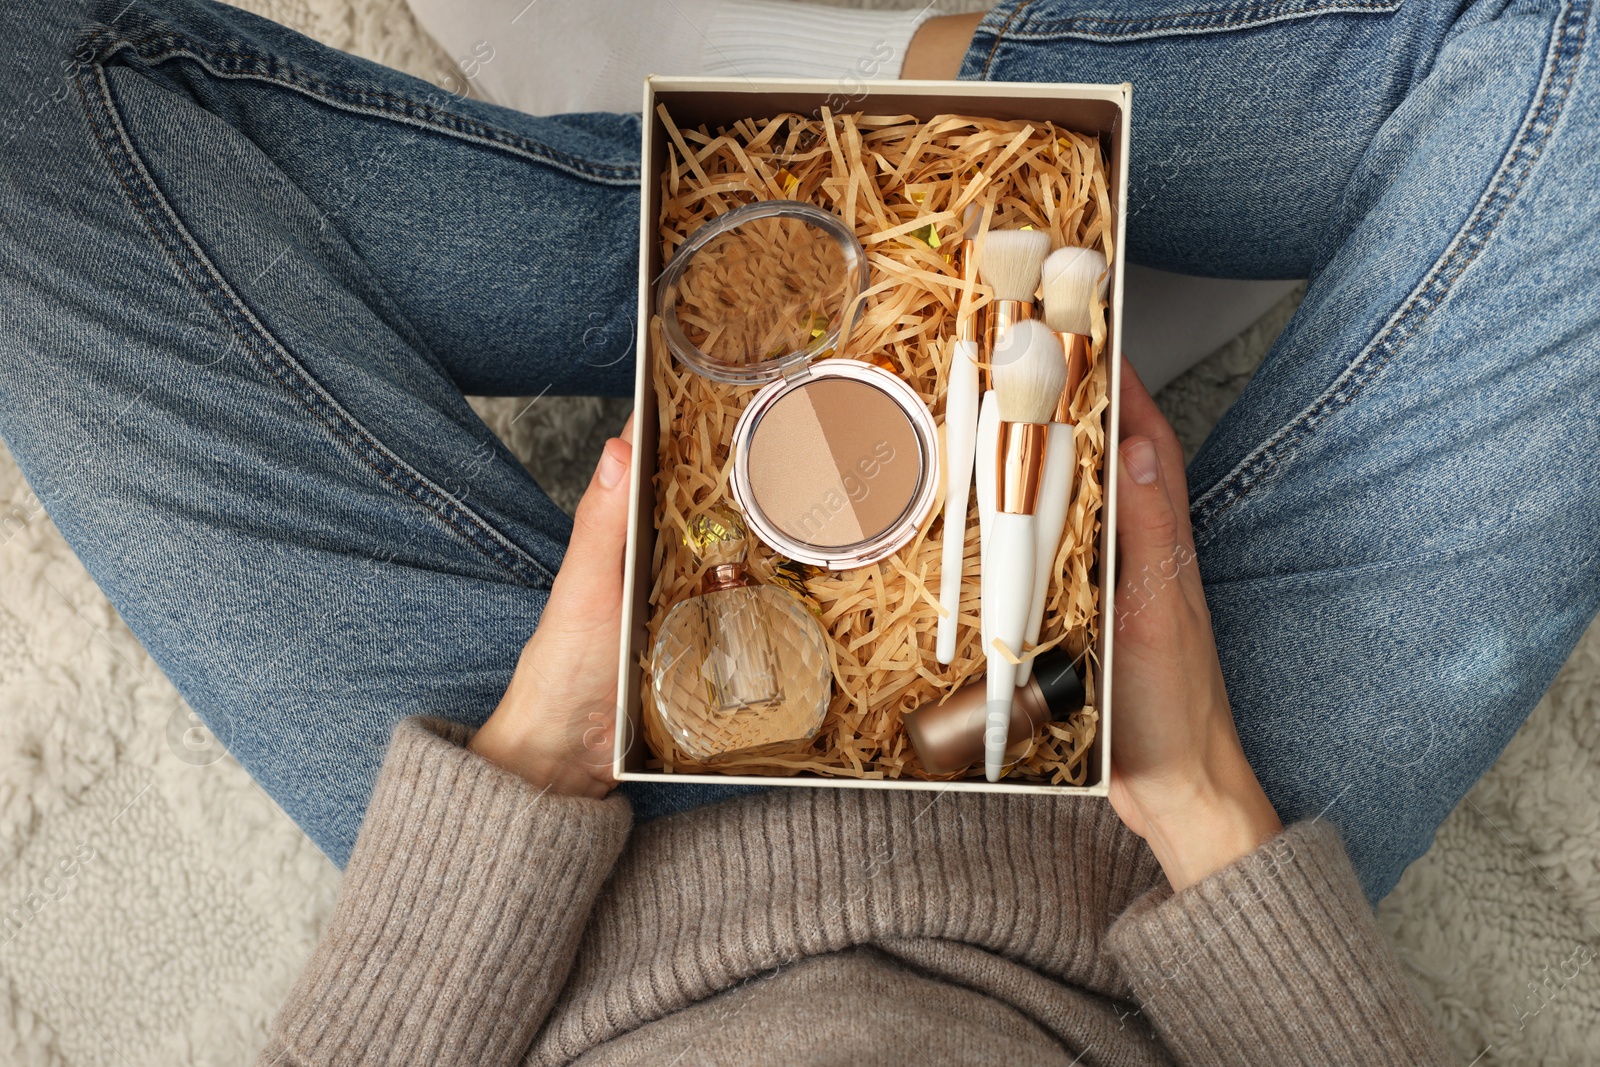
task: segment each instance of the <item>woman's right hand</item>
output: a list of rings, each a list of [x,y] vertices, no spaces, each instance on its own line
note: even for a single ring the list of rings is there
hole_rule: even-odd
[[[1124,823],[1149,844],[1176,892],[1248,854],[1281,831],[1282,825],[1245,758],[1232,718],[1195,554],[1181,447],[1173,431],[1126,360],[1122,368],[1120,465],[1117,512],[1119,555],[1115,601],[1115,651],[1113,671],[1117,721],[1112,741],[1111,803]]]

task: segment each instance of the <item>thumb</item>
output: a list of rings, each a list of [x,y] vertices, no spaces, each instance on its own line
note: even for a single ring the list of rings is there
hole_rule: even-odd
[[[1191,557],[1180,542],[1179,523],[1168,492],[1157,448],[1149,437],[1135,436],[1124,439],[1119,448],[1118,502],[1117,515],[1121,575],[1118,584],[1118,615],[1126,615],[1141,608],[1161,587],[1177,578],[1183,564]]]
[[[633,452],[630,433],[624,430],[624,437],[608,439],[588,486],[576,510],[570,542],[555,581],[545,615],[569,626],[611,622],[621,605],[624,555],[627,536],[629,501],[629,474]]]

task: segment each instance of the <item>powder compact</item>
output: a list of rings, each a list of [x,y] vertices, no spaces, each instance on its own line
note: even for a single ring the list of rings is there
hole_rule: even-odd
[[[839,357],[860,308],[868,277],[865,253],[849,228],[833,214],[802,202],[763,201],[732,210],[698,229],[668,264],[657,283],[656,300],[667,345],[682,364],[707,377],[728,384],[760,386],[736,423],[731,444],[731,491],[752,533],[771,548],[795,560],[837,571],[879,562],[910,542],[932,509],[939,484],[938,437],[933,417],[917,392],[896,374],[877,364]]]

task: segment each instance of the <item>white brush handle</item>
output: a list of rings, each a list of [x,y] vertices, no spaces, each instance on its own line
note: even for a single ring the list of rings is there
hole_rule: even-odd
[[[946,442],[946,489],[940,587],[940,602],[945,611],[937,625],[936,659],[941,664],[950,664],[955,657],[968,505],[971,490],[979,404],[978,349],[976,342],[955,341],[946,400],[945,430]]]
[[[1036,645],[1039,639],[1049,587],[1071,499],[1075,468],[1075,449],[1074,426],[1063,423],[1051,423],[1048,428],[1048,439],[1041,479],[1040,494],[1035,512],[1036,526],[1035,573],[1030,611],[1025,639],[1027,644]],[[1026,685],[1031,676],[1032,659],[1022,663],[1018,671],[1017,685]]]
[[[993,390],[987,390],[982,396],[978,422],[975,452],[976,484],[980,531],[980,574],[987,558],[990,533],[996,506],[997,454],[999,430],[998,402]],[[980,634],[982,647],[987,651],[990,646],[990,637],[988,584],[985,580],[981,585],[980,614]]]
[[[990,606],[992,633],[989,640],[1004,643],[1014,654],[1020,652],[1028,618],[1033,583],[1036,534],[1034,516],[1001,512],[993,516],[991,538],[982,576],[983,587]],[[985,770],[988,781],[997,782],[1003,773],[1012,705],[1015,695],[1017,667],[997,652],[992,643],[987,645],[987,715],[985,735]]]

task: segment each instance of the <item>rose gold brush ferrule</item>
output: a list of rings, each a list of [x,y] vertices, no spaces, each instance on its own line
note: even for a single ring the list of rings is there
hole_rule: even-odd
[[[1031,515],[1035,512],[1041,485],[1048,429],[1046,424],[1000,422],[997,458],[996,506],[998,512]]]
[[[969,238],[962,241],[960,247],[960,256],[963,281],[969,291],[975,283],[977,274],[976,251],[976,242]],[[976,315],[969,313],[958,319],[956,326],[956,340],[974,342],[979,341],[979,330]]]
[[[984,371],[982,389],[993,389],[992,374],[988,369],[998,338],[1017,322],[1035,319],[1036,307],[1032,301],[996,299],[984,308],[982,312],[980,358]]]
[[[1091,352],[1092,340],[1088,335],[1058,332],[1054,335],[1061,341],[1066,363],[1067,379],[1053,419],[1057,423],[1073,424],[1075,420],[1070,411],[1071,402],[1078,390],[1087,369]]]

